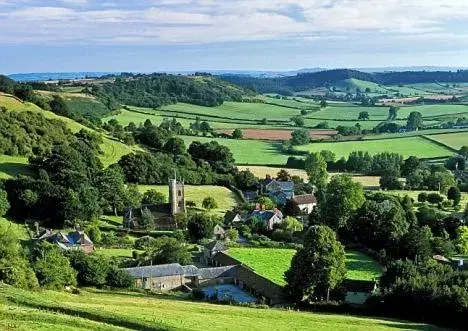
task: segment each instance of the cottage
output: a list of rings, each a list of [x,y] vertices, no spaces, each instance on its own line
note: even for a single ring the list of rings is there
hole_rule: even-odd
[[[218,240],[224,240],[226,237],[226,232],[218,223],[214,228],[213,233],[214,231],[213,239]]]
[[[317,204],[317,200],[313,194],[306,194],[302,195],[297,195],[292,198],[293,207],[298,209],[302,215],[309,215],[313,211]]]
[[[273,229],[274,224],[277,224],[282,223],[283,219],[283,215],[280,210],[276,209],[272,210],[268,210],[256,209],[251,213],[250,218],[254,218],[265,223],[267,228],[271,230],[272,229]]]
[[[69,250],[78,249],[83,251],[88,254],[94,252],[94,244],[86,234],[82,231],[77,231],[69,232],[68,234],[60,231],[56,233],[53,233],[49,230],[45,230],[36,238],[36,242],[46,241],[53,244],[57,245],[61,249],[65,250]]]
[[[153,217],[154,221],[154,227],[158,230],[172,230],[176,228],[175,215],[177,214],[186,212],[185,191],[184,182],[175,178],[169,180],[169,203],[156,205],[155,204],[143,205],[137,208],[130,208],[124,213],[123,220],[123,224],[125,228],[137,229],[141,228],[141,218],[144,211],[149,211]]]
[[[213,265],[213,259],[216,254],[220,252],[227,252],[228,250],[227,246],[223,243],[219,241],[213,241],[204,246],[204,251],[203,260],[206,265]]]
[[[285,206],[286,202],[294,197],[294,183],[291,181],[281,181],[275,179],[271,180],[267,178],[264,183],[265,193],[279,206]]]

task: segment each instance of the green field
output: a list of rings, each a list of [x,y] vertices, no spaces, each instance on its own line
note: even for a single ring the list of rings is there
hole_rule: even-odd
[[[181,136],[187,146],[188,147],[192,141],[199,141],[203,143],[209,142],[214,140],[220,144],[228,147],[233,154],[237,164],[268,165],[279,165],[286,164],[288,157],[288,155],[281,154],[281,144],[277,142],[254,140],[240,140],[220,138],[210,138],[191,136]]]
[[[428,138],[435,140],[439,142],[457,150],[458,150],[463,146],[468,146],[468,132],[461,132],[457,133],[444,134],[436,135],[430,135]]]
[[[298,150],[312,152],[319,152],[323,150],[329,150],[335,153],[339,159],[339,157],[347,157],[351,151],[366,151],[371,154],[375,154],[386,151],[402,154],[406,158],[410,156],[415,156],[421,158],[428,158],[445,157],[453,155],[453,151],[421,137],[404,137],[406,138],[388,139],[355,141],[314,143],[297,147]]]
[[[100,248],[96,250],[96,254],[100,254],[107,257],[129,258],[133,258],[133,249],[112,248]]]
[[[12,222],[2,217],[0,217],[0,226],[1,228],[5,227],[9,231],[14,232],[16,237],[21,240],[29,240],[30,238],[29,234],[24,225]]]
[[[387,319],[383,320],[349,316],[301,312],[272,309],[257,309],[183,301],[174,296],[152,296],[129,292],[109,292],[94,290],[81,290],[79,294],[52,291],[28,292],[8,287],[0,287],[0,327],[4,330],[37,331],[55,330],[78,331],[84,330],[97,331],[125,330],[166,331],[195,331],[216,330],[233,331],[242,330],[255,331],[274,330],[283,331],[304,331],[308,330],[327,331],[343,330],[356,331],[424,330],[431,331],[440,330],[432,326]]]
[[[218,205],[218,208],[214,210],[215,212],[222,213],[232,209],[238,203],[238,199],[234,193],[228,189],[224,187],[220,186],[213,186],[207,185],[203,186],[185,185],[185,193],[186,201],[192,201],[196,203],[196,207],[201,208],[203,199],[207,197],[213,197],[216,201]],[[147,191],[150,189],[154,189],[162,193],[166,196],[166,201],[168,198],[168,185],[139,185],[138,188],[142,193]]]
[[[23,174],[27,175],[32,173],[31,169],[28,166],[28,159],[24,157],[16,157],[5,155],[0,155],[0,179],[7,179],[15,176],[19,174]]]
[[[267,278],[280,285],[284,285],[285,281],[283,276],[285,271],[289,270],[291,260],[295,253],[295,250],[291,249],[252,248],[229,248],[229,255],[239,260],[249,266],[259,274]],[[359,252],[349,250],[346,254],[346,265],[348,270],[347,279],[358,280],[371,280],[380,276],[382,270],[379,264],[367,256]]]
[[[94,131],[68,118],[60,116],[48,111],[46,111],[31,103],[24,103],[9,95],[0,94],[0,106],[3,106],[12,111],[28,111],[39,112],[47,118],[61,120],[67,123],[68,128],[73,132],[77,132],[83,129]],[[101,146],[103,153],[100,158],[104,165],[107,166],[118,161],[122,156],[131,152],[139,148],[133,148],[103,135],[103,143]]]

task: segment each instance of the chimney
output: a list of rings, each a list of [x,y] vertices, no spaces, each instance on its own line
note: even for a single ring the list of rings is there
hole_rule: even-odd
[[[266,211],[264,210],[266,209],[265,204],[262,204],[260,207],[262,211]]]
[[[255,210],[260,210],[260,205],[261,204],[257,203],[255,205]]]

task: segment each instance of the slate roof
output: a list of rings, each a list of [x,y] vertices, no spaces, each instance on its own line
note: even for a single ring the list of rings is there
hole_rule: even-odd
[[[205,249],[209,250],[210,251],[224,251],[228,250],[228,249],[225,244],[220,241],[213,241],[205,245]]]
[[[198,268],[193,265],[182,266],[178,263],[174,263],[170,264],[158,265],[152,266],[148,266],[129,268],[121,269],[130,274],[133,279],[173,276],[196,277],[198,276],[204,279],[212,279],[220,277],[234,277],[236,273],[236,266],[229,266],[209,268]]]
[[[231,211],[227,211],[225,215],[224,216],[224,220],[225,224],[229,224],[233,222],[235,218],[239,215],[240,218],[240,215],[238,213]]]
[[[299,205],[308,204],[316,204],[317,202],[316,197],[312,194],[306,194],[302,195],[297,195],[292,198],[293,202]]]
[[[49,231],[45,232],[36,239],[39,241],[45,240],[59,245],[61,248],[65,248],[73,246],[83,245],[92,247],[93,243],[89,237],[82,231],[74,231],[67,234],[60,231],[54,234]]]
[[[235,277],[236,273],[236,267],[238,266],[232,265],[230,266],[219,267],[209,268],[204,268],[198,269],[200,278],[207,279],[212,279],[222,277]]]
[[[290,181],[283,181],[273,180],[267,184],[266,185],[267,190],[269,190],[270,187],[273,187],[277,185],[279,186],[281,191],[294,191],[294,182]]]
[[[279,217],[277,218],[281,218],[283,217],[282,213],[279,210],[275,212],[276,211],[269,210],[265,211],[259,210],[254,210],[251,215],[251,217],[255,217],[263,221],[268,221],[274,217],[275,216]]]

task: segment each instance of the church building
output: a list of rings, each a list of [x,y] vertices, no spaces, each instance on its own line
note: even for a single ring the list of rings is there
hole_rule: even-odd
[[[123,225],[125,228],[138,229],[146,228],[146,222],[143,222],[142,217],[145,213],[151,213],[154,224],[149,227],[157,230],[171,230],[176,229],[175,214],[186,213],[185,193],[185,189],[183,180],[178,180],[175,178],[168,181],[168,191],[169,203],[155,205],[157,204],[144,204],[137,208],[130,208],[124,213],[123,220]]]

